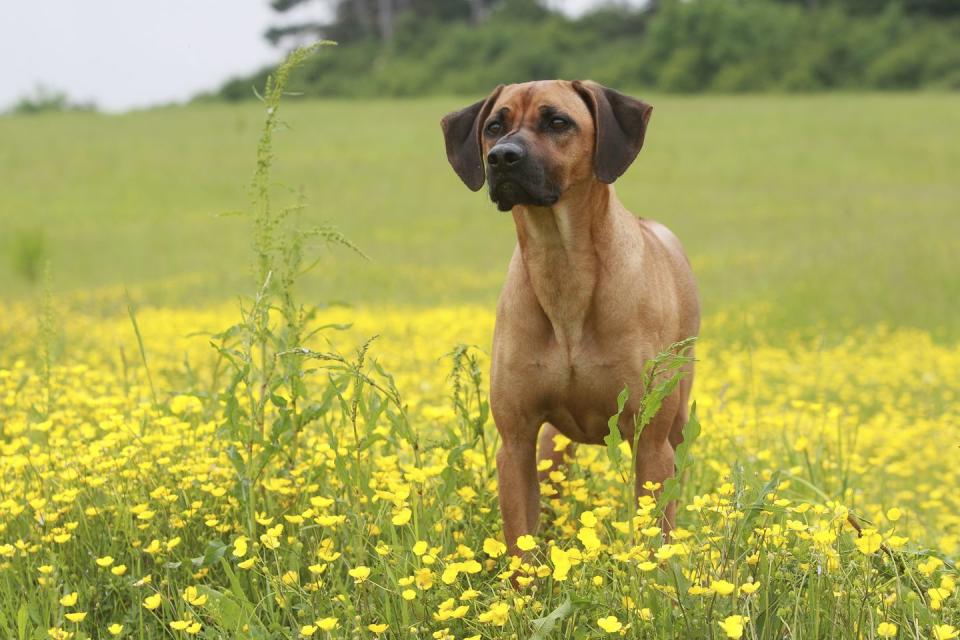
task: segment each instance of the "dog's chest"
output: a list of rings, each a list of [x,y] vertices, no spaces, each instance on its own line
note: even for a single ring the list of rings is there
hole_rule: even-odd
[[[629,335],[623,335],[613,344],[604,343],[588,331],[579,342],[567,345],[551,340],[516,345],[512,353],[494,368],[495,383],[511,390],[511,394],[524,405],[537,408],[540,419],[551,423],[567,436],[578,442],[599,443],[608,432],[607,419],[616,412],[616,399],[622,388],[639,389],[642,383],[643,365],[647,357],[641,340]]]

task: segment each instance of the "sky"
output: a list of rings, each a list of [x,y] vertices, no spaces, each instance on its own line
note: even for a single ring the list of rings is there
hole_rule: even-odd
[[[65,92],[73,102],[93,102],[101,109],[114,112],[186,100],[202,91],[214,89],[229,77],[248,73],[277,60],[283,53],[262,38],[267,27],[279,22],[321,18],[325,9],[323,2],[310,2],[280,19],[265,0],[0,0],[0,112],[22,96],[34,94],[38,87]],[[599,0],[548,0],[550,5],[571,14],[578,14]]]

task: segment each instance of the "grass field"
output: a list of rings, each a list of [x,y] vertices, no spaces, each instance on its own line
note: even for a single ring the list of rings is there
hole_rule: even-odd
[[[951,95],[828,95],[808,97],[649,97],[655,108],[647,144],[634,167],[617,183],[620,197],[635,213],[661,220],[676,231],[692,255],[707,313],[736,310],[758,302],[769,308],[772,326],[819,327],[881,322],[925,328],[940,338],[960,338],[960,322],[953,303],[960,294],[956,254],[958,235],[960,99]],[[82,114],[0,119],[0,175],[0,235],[8,245],[20,230],[42,229],[46,233],[57,291],[126,286],[143,291],[150,302],[197,305],[230,298],[248,282],[249,235],[243,221],[215,215],[245,207],[262,111],[256,106],[204,106],[108,117]],[[496,211],[483,195],[468,192],[446,164],[438,118],[469,99],[385,102],[314,102],[285,104],[284,120],[293,128],[277,137],[276,182],[303,191],[310,201],[309,220],[331,220],[359,244],[372,260],[332,259],[307,282],[307,293],[316,299],[427,305],[457,302],[490,304],[495,300],[514,241],[512,220]],[[5,264],[0,265],[0,290],[19,296],[29,292]]]
[[[320,264],[295,289],[300,304],[346,301],[304,318],[282,285],[258,302],[250,217],[217,214],[248,210],[263,106],[200,105],[115,116],[72,114],[0,119],[0,570],[0,638],[601,638],[958,638],[960,614],[956,560],[960,554],[960,313],[960,147],[960,97],[917,95],[658,97],[646,148],[616,189],[629,208],[673,227],[689,251],[705,306],[695,391],[701,434],[690,433],[677,533],[664,542],[652,501],[634,508],[616,456],[602,448],[581,448],[569,468],[552,470],[560,495],[545,485],[543,524],[523,561],[503,555],[496,504],[495,433],[486,405],[486,371],[495,300],[514,241],[512,220],[463,187],[445,162],[438,120],[469,99],[285,103],[273,147],[274,208],[306,196],[303,224],[335,223],[369,258],[320,246]],[[50,290],[23,275],[48,257],[52,269]],[[268,258],[280,274],[290,247]]]

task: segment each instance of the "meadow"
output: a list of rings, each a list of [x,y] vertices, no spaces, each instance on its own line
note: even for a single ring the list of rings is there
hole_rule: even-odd
[[[960,98],[938,94],[648,97],[656,107],[644,152],[616,189],[630,209],[669,224],[686,244],[700,285],[705,310],[694,393],[698,419],[689,426],[677,531],[664,541],[653,500],[634,508],[619,458],[603,448],[580,448],[568,468],[551,470],[542,525],[523,559],[505,556],[496,505],[495,434],[486,403],[486,369],[496,296],[514,240],[511,220],[462,186],[445,163],[438,118],[473,98],[396,101],[286,101],[259,173],[255,172],[264,105],[197,105],[112,116],[67,113],[0,119],[0,229],[5,260],[0,273],[0,629],[3,638],[764,638],[957,638],[960,633],[957,559],[960,549],[958,244]],[[332,223],[364,254],[345,247],[336,234],[301,237],[288,229]],[[49,284],[30,278],[28,264],[49,259]],[[294,277],[317,254],[312,272]]]

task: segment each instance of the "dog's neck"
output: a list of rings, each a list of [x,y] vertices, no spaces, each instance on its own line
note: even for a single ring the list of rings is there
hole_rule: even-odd
[[[535,296],[552,326],[557,342],[568,350],[580,342],[592,303],[602,260],[614,238],[613,228],[617,223],[618,201],[612,186],[592,179],[568,189],[557,203],[549,207],[522,205],[514,206],[513,212],[521,258]]]

